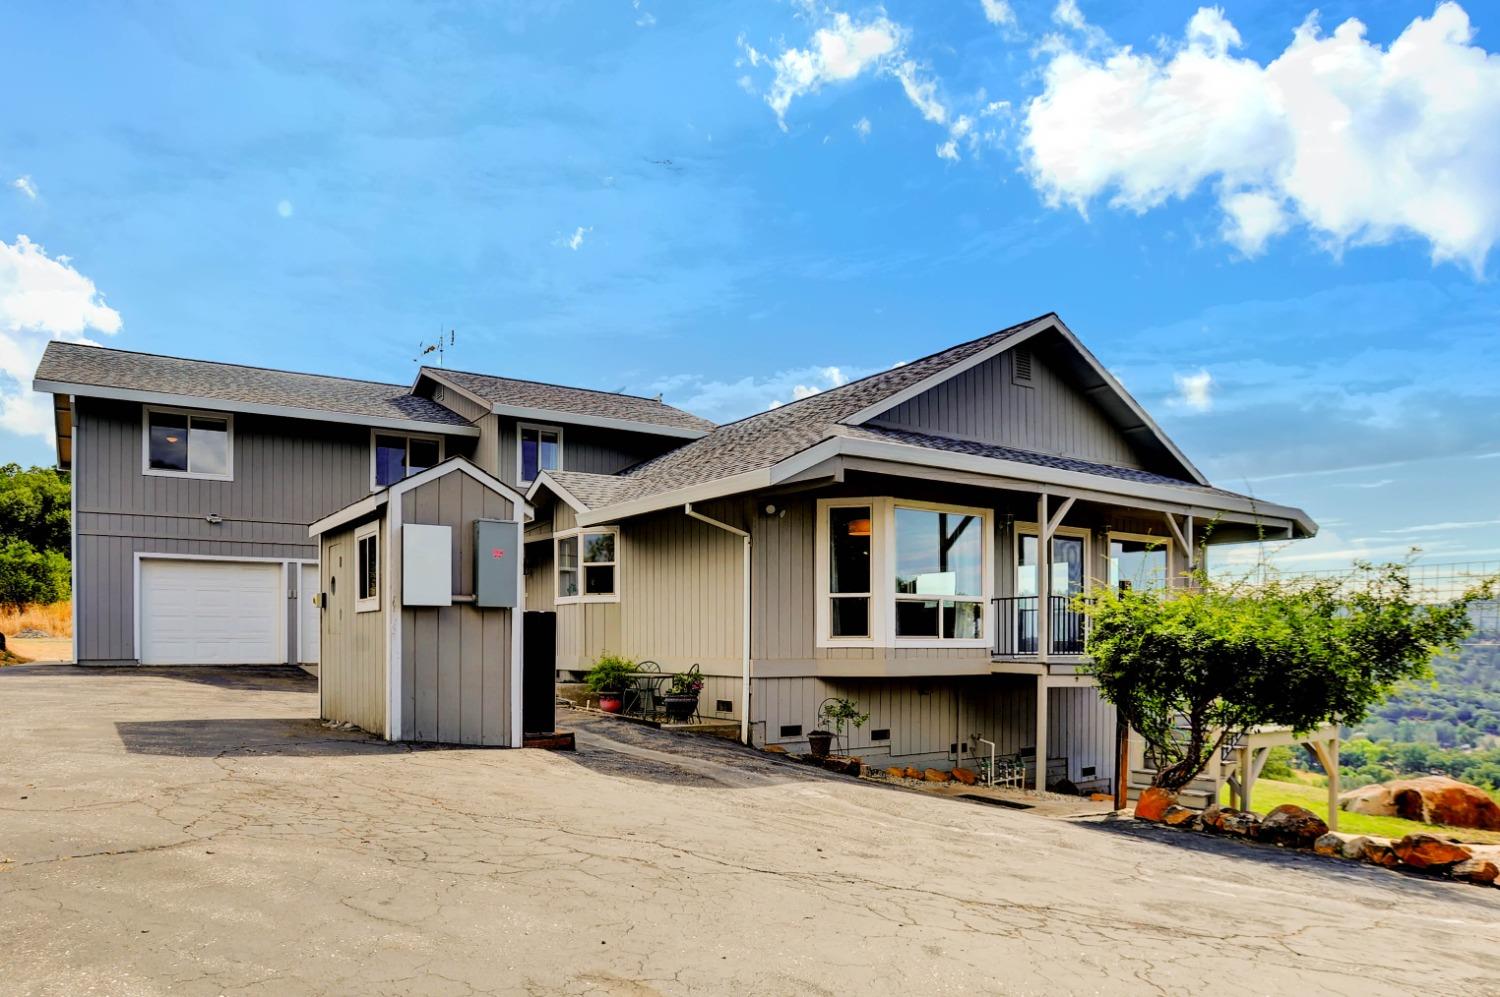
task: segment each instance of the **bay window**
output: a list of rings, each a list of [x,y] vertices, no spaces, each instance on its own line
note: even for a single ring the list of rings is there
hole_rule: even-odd
[[[990,511],[892,499],[821,500],[819,504],[817,582],[819,589],[817,620],[819,646],[943,647],[948,646],[983,646],[987,640],[986,607],[992,588],[993,542]]]

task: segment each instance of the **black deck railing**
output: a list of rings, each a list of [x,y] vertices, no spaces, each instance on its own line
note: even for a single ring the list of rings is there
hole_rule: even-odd
[[[994,652],[997,656],[1030,656],[1039,654],[1038,596],[1011,596],[992,599],[995,631]],[[1051,629],[1049,654],[1059,656],[1082,655],[1085,649],[1087,625],[1086,617],[1075,608],[1074,597],[1055,595],[1047,598]]]

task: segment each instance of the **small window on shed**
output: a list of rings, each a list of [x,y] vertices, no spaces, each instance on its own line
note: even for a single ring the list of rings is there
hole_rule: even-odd
[[[357,567],[356,590],[356,612],[365,612],[379,610],[379,546],[378,523],[372,523],[356,531],[356,559]]]
[[[1019,385],[1028,386],[1033,386],[1033,355],[1031,350],[1027,348],[1017,348],[1013,353],[1013,382]]]

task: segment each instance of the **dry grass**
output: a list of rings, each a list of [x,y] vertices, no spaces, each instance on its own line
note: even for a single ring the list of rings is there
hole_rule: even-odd
[[[0,633],[11,636],[28,629],[43,631],[54,637],[72,637],[72,607],[70,602],[59,602],[48,605],[34,605],[19,613],[12,610],[0,610]]]

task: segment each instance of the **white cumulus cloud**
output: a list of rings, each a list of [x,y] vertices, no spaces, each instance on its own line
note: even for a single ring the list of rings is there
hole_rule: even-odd
[[[592,231],[592,227],[578,226],[571,235],[559,237],[555,244],[576,252],[583,245],[586,235]]]
[[[874,371],[836,366],[814,366],[781,371],[762,377],[747,376],[733,381],[718,380],[694,375],[679,375],[661,380],[651,390],[663,392],[675,405],[720,423],[731,421],[781,406],[790,401],[808,397],[866,375]]]
[[[1433,261],[1456,261],[1479,273],[1500,232],[1500,58],[1475,45],[1469,16],[1456,2],[1439,3],[1431,17],[1414,19],[1387,48],[1367,39],[1365,25],[1351,17],[1326,35],[1312,15],[1298,28],[1286,50],[1266,64],[1237,55],[1241,35],[1220,9],[1203,7],[1193,15],[1181,40],[1156,54],[1115,45],[1084,19],[1073,0],[1062,0],[1053,19],[1068,30],[1045,45],[1044,89],[1024,107],[1023,155],[1032,181],[1049,203],[1085,209],[1100,196],[1116,207],[1143,212],[1208,186],[1219,201],[1224,239],[1246,255],[1260,253],[1270,239],[1300,225],[1331,250],[1413,236],[1427,241]]]
[[[31,200],[35,200],[38,196],[38,191],[32,179],[28,174],[15,179],[12,183],[12,187],[20,192],[26,197]]]
[[[50,438],[53,432],[50,401],[30,390],[33,374],[47,342],[52,339],[90,343],[89,333],[115,334],[121,326],[120,314],[106,304],[92,280],[75,270],[66,256],[52,257],[22,234],[11,244],[0,241],[0,428],[19,434]]]
[[[763,97],[776,114],[779,126],[787,131],[786,113],[794,100],[817,92],[831,84],[846,83],[867,74],[897,79],[908,99],[923,118],[948,130],[947,140],[938,146],[938,156],[950,159],[958,157],[958,141],[970,132],[972,122],[962,115],[955,117],[939,92],[939,83],[919,62],[908,55],[907,47],[911,34],[906,27],[890,19],[881,7],[858,20],[845,13],[808,5],[808,15],[822,20],[804,47],[786,46],[776,56],[759,51],[742,37],[738,41],[744,57],[737,64],[772,68],[774,75]],[[747,76],[739,78],[741,87],[754,92],[754,82]]]
[[[1172,406],[1200,413],[1209,411],[1213,405],[1212,393],[1214,382],[1211,374],[1208,370],[1200,368],[1197,372],[1188,374],[1174,373],[1173,378],[1178,393],[1169,401]]]
[[[1002,27],[1013,27],[1016,22],[1016,17],[1013,9],[1007,0],[981,0],[981,5],[986,19],[992,24]]]
[[[872,126],[868,117],[862,117],[857,120],[853,126],[854,129],[861,139],[867,138],[870,134],[872,130]]]

